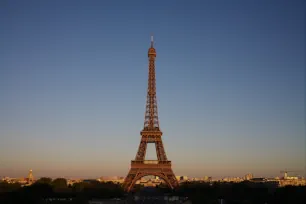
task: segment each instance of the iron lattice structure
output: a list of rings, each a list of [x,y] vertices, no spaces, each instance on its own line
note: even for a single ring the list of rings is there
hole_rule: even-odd
[[[170,188],[174,188],[178,186],[178,182],[172,170],[171,163],[167,158],[166,154],[161,137],[162,133],[159,126],[156,92],[155,64],[156,51],[153,45],[153,37],[151,37],[151,46],[148,51],[149,64],[148,83],[147,98],[145,115],[144,126],[143,130],[141,132],[141,139],[137,153],[135,159],[131,161],[131,167],[129,172],[127,176],[124,181],[123,186],[124,190],[128,192],[131,191],[137,180],[143,177],[148,175],[152,175],[157,176],[164,180]],[[156,148],[157,160],[145,160],[146,151],[148,143],[154,143]]]
[[[29,170],[28,178],[27,178],[29,182],[30,182],[34,181],[33,171],[31,170]]]

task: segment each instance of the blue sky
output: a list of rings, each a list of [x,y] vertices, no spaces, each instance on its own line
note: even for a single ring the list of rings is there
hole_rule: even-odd
[[[156,66],[157,90],[160,124],[168,158],[172,160],[174,172],[178,175],[203,177],[242,176],[250,171],[257,176],[279,176],[279,170],[305,170],[305,1],[237,1],[98,1],[12,1],[0,2],[0,113],[0,176],[23,177],[31,167],[35,176],[95,177],[110,175],[126,176],[130,166],[130,160],[134,159],[140,140],[140,132],[143,126],[148,72],[147,51],[150,45],[150,36],[153,32],[157,53]],[[150,145],[148,158],[156,157]]]

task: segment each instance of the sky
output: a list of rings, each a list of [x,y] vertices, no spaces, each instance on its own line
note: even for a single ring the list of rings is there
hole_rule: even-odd
[[[147,52],[150,45],[150,35],[153,34],[157,53],[156,72],[159,119],[165,149],[175,174],[196,177],[210,176],[219,178],[229,176],[243,176],[249,172],[257,176],[281,176],[280,170],[296,170],[300,175],[305,173],[305,55],[305,10],[306,2],[301,0],[285,1],[246,0],[190,1],[175,0],[163,1],[74,1],[70,0],[34,1],[5,0],[0,3],[0,176],[26,177],[31,168],[35,177],[98,178],[102,176],[126,176],[130,167],[130,161],[134,159],[140,140],[140,132],[143,128],[147,86],[148,63]],[[154,145],[149,145],[146,159],[154,159]]]

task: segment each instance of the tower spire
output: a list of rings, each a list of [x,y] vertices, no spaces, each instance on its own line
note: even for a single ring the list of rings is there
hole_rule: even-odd
[[[153,34],[151,34],[151,48],[153,48],[154,43]]]
[[[144,129],[145,130],[155,131],[159,131],[159,127],[158,114],[157,107],[156,90],[156,86],[155,67],[156,50],[153,46],[153,35],[151,35],[151,46],[148,51],[149,64],[148,81],[147,99],[145,116]]]

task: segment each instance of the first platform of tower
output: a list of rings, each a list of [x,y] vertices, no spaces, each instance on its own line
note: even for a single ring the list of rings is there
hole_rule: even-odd
[[[154,44],[153,35],[151,35],[151,46],[148,51],[148,57],[152,57],[155,58],[156,56],[156,51],[154,47]]]

